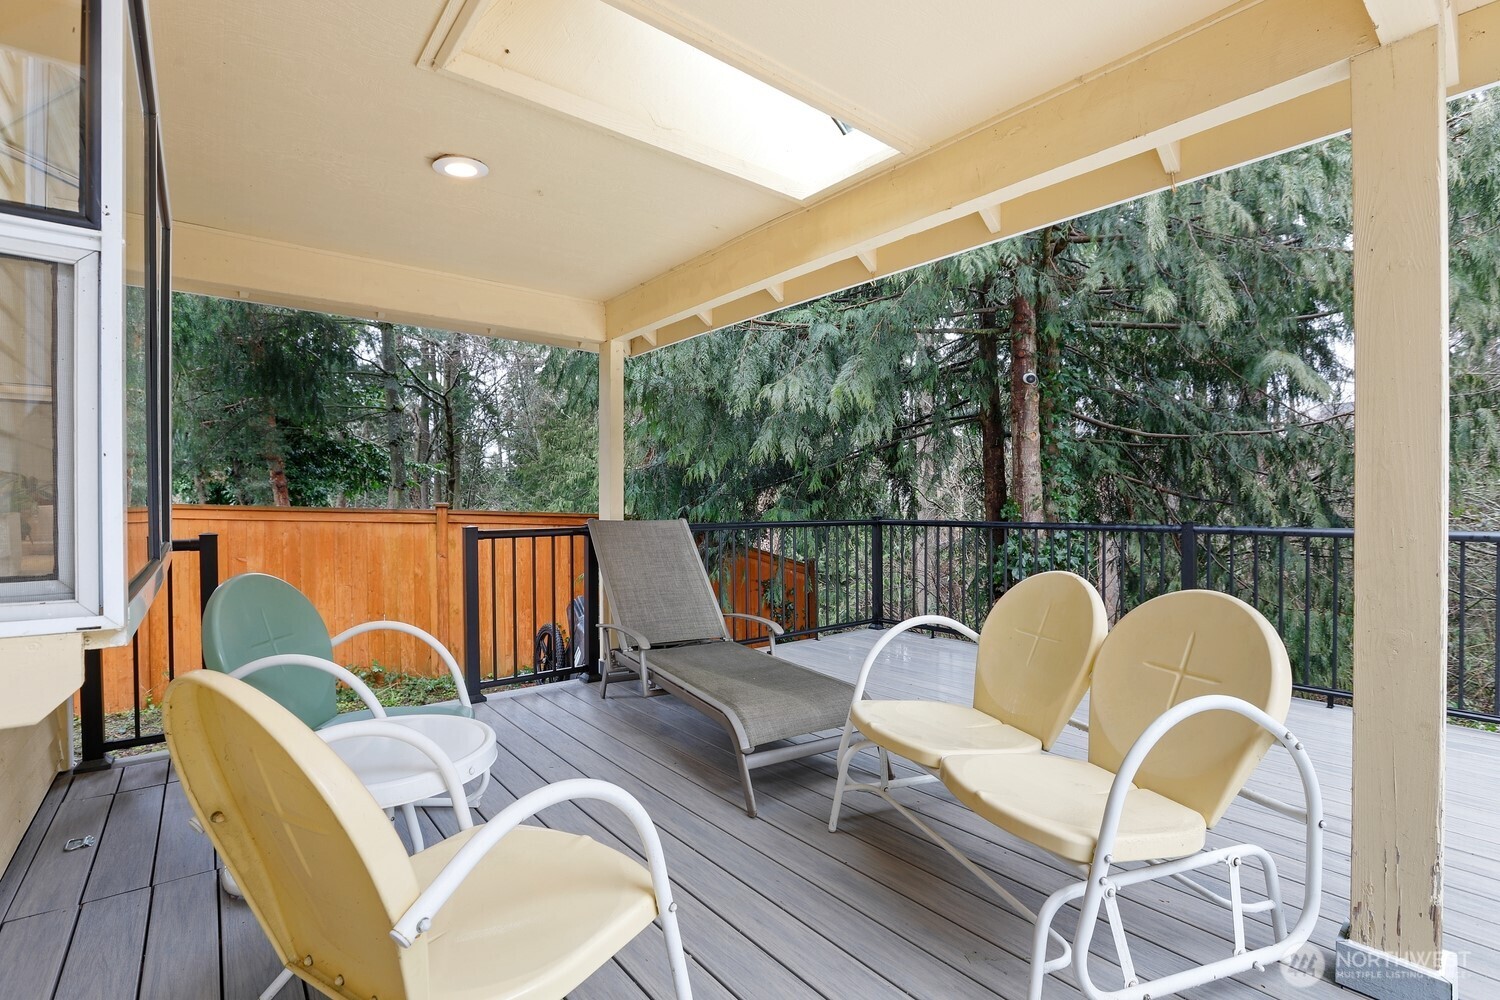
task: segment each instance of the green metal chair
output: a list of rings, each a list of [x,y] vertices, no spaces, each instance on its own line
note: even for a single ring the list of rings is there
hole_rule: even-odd
[[[230,578],[215,590],[203,612],[202,639],[207,668],[243,679],[282,705],[312,729],[372,718],[379,704],[374,695],[354,674],[333,661],[333,649],[356,636],[375,631],[395,631],[415,637],[431,647],[455,678],[458,702],[384,708],[383,715],[444,714],[474,716],[463,673],[452,654],[434,636],[415,626],[396,621],[377,621],[360,624],[332,637],[318,611],[296,587],[269,574],[247,573]],[[335,691],[340,680],[352,688],[368,707],[362,711],[338,713]]]

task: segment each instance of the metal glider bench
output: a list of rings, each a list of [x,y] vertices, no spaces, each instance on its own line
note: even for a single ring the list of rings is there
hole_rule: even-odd
[[[871,791],[888,801],[1016,911],[1034,920],[1029,1000],[1041,1000],[1046,974],[1071,967],[1083,994],[1091,1000],[1140,1000],[1167,995],[1283,961],[1307,943],[1320,910],[1324,819],[1318,779],[1303,744],[1285,726],[1292,686],[1290,665],[1282,641],[1262,615],[1233,596],[1207,591],[1182,591],[1151,600],[1125,616],[1101,644],[1092,670],[1086,761],[1042,751],[1039,746],[971,747],[915,760],[976,814],[1020,840],[1050,852],[1079,873],[1079,879],[1053,891],[1036,914],[891,794],[896,782],[860,786],[846,781],[849,758],[866,744],[906,755],[896,741],[869,722],[875,703],[854,701],[830,828],[835,829],[843,790]],[[1167,877],[1231,913],[1231,954],[1143,982],[1136,972],[1117,897],[1132,887]],[[1269,850],[1249,842],[1205,850],[1207,835],[1237,796],[1304,824],[1305,890],[1300,917],[1288,928],[1276,862]],[[1245,791],[1244,784],[1273,743],[1289,753],[1304,787],[1302,807]],[[1101,909],[1110,926],[1122,977],[1122,986],[1110,990],[1094,983],[1088,959]],[[1272,942],[1252,949],[1247,943],[1246,914],[1268,913]],[[1060,908],[1075,901],[1081,906],[1074,937],[1067,941],[1051,927]],[[1245,863],[1254,862],[1263,872],[1265,897],[1248,902],[1242,880]],[[980,637],[980,676],[1004,675],[1004,667],[986,662],[986,641],[1008,595],[997,606]],[[1190,872],[1220,866],[1227,872],[1228,896],[1188,877]],[[862,693],[881,646],[865,662],[855,690]],[[1060,949],[1048,959],[1049,941]]]

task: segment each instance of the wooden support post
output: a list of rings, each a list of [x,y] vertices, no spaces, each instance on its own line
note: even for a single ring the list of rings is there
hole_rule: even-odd
[[[1350,940],[1340,943],[1339,980],[1369,993],[1358,972],[1369,971],[1370,955],[1400,959],[1417,979],[1425,969],[1442,970],[1444,788],[1447,654],[1448,374],[1448,239],[1445,70],[1438,30],[1430,28],[1352,59],[1354,313],[1356,402],[1355,453],[1353,811]],[[1346,960],[1346,944],[1366,953]]]
[[[599,517],[603,519],[623,519],[625,515],[624,487],[624,370],[627,348],[626,340],[618,339],[602,345],[599,352],[599,435],[598,439]]]

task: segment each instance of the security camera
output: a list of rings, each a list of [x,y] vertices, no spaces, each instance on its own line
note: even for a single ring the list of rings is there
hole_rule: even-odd
[[[1027,372],[1022,375],[1022,382],[1027,385],[1035,385],[1038,381],[1038,375],[1034,372]]]

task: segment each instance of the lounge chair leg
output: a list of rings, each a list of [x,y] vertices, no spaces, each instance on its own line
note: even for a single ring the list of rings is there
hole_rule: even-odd
[[[259,995],[259,1000],[271,1000],[280,992],[287,982],[293,978],[293,972],[289,969],[283,969],[281,972],[263,992]]]
[[[757,815],[757,810],[750,773],[747,754],[743,751],[739,751],[737,755],[744,794],[747,814],[754,819]]]

